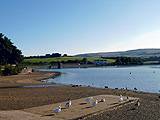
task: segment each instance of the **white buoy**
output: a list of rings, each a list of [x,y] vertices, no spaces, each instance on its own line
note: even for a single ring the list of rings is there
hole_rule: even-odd
[[[62,111],[61,108],[61,106],[59,106],[57,107],[53,110],[55,113],[58,113]]]
[[[92,105],[93,107],[97,105],[98,104],[98,100],[94,100],[96,101],[93,101]]]
[[[71,107],[72,103],[71,100],[68,100],[68,102],[66,102],[65,107],[67,108]]]

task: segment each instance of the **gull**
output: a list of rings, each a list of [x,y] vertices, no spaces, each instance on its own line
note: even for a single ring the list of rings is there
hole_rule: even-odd
[[[120,95],[120,101],[122,102],[124,100],[122,95]]]
[[[97,105],[98,104],[98,100],[95,100],[92,104],[93,107]]]
[[[89,97],[84,100],[88,103],[91,103],[93,101],[93,97]]]
[[[67,108],[71,107],[72,103],[70,99],[69,98],[65,105],[66,109]]]
[[[57,107],[53,110],[55,113],[58,113],[62,111],[61,109],[61,105]]]
[[[139,99],[138,99],[135,105],[135,106],[139,107],[140,106],[140,102]]]
[[[105,102],[106,101],[104,97],[103,99],[100,100],[100,102]]]

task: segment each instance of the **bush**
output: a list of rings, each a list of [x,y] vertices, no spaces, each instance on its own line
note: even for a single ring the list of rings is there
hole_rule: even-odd
[[[0,70],[0,75],[5,76],[12,75],[16,75],[22,70],[21,67],[17,66],[7,65],[5,66],[4,67],[4,68]]]

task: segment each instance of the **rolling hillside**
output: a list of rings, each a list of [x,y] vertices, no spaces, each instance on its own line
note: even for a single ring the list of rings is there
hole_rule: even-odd
[[[123,51],[117,52],[105,52],[93,53],[89,53],[76,55],[76,56],[85,57],[118,57],[122,56],[129,57],[151,57],[155,56],[160,57],[160,49],[138,49],[134,50]]]

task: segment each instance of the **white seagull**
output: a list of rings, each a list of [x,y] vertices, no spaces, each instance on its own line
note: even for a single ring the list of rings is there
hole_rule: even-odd
[[[135,105],[135,106],[139,107],[140,106],[140,102],[139,99],[138,99]]]
[[[96,101],[93,101],[92,105],[93,107],[97,105],[98,104],[98,100],[94,100]]]
[[[101,102],[105,102],[106,101],[104,97],[102,100],[101,98]]]
[[[122,95],[120,95],[120,102],[122,102],[124,100]]]
[[[71,107],[72,103],[70,99],[66,102],[65,107],[67,108]]]
[[[56,113],[58,113],[62,111],[61,106],[57,106],[59,107],[56,107],[53,111]]]
[[[91,103],[93,101],[93,97],[89,97],[84,100],[88,103]]]

